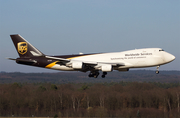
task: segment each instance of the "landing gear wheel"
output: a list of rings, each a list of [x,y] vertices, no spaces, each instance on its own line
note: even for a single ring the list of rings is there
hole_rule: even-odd
[[[89,72],[91,73],[87,76],[97,78],[99,74],[99,72],[97,71],[92,71],[94,72]]]
[[[90,77],[93,77],[93,75],[91,74],[87,75]]]
[[[158,69],[155,73],[158,74],[159,74],[159,73]]]
[[[102,75],[102,78],[105,78],[105,75]]]
[[[102,76],[100,77],[104,78],[105,78],[105,77],[107,74],[107,72],[103,72]]]
[[[97,78],[99,74],[99,72],[97,72],[94,76],[94,78]]]
[[[103,72],[103,75],[107,75],[107,72]]]

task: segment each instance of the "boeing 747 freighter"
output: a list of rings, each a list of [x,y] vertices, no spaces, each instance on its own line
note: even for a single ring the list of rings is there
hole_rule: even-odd
[[[19,58],[13,59],[12,58],[8,58],[8,59],[17,61],[16,62],[16,63],[21,64],[45,68],[58,70],[65,71],[77,71],[86,72],[90,71],[89,76],[90,77],[92,77],[97,78],[99,74],[99,71],[102,71],[102,78],[104,78],[107,74],[107,72],[112,72],[113,70],[124,71],[129,71],[130,68],[141,68],[157,66],[156,74],[160,73],[159,72],[159,67],[172,61],[176,58],[176,57],[160,48],[150,48],[138,49],[120,52],[104,53],[99,53],[85,54],[79,53],[81,54],[66,55],[52,56],[46,55],[41,52],[22,37],[19,35],[10,35],[17,51],[19,55]]]

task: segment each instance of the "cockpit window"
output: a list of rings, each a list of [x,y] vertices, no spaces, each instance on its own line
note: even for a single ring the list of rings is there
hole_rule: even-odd
[[[158,51],[165,51],[162,49],[160,50]]]

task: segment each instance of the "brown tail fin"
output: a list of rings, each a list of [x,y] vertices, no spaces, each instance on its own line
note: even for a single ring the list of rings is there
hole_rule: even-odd
[[[44,56],[44,54],[37,49],[22,37],[20,35],[16,34],[17,35],[10,35],[13,42],[20,57],[24,58],[36,56]]]

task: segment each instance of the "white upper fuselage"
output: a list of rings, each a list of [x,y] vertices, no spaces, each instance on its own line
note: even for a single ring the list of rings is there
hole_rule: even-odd
[[[176,58],[173,55],[164,51],[160,48],[145,48],[143,49],[138,49],[126,51],[121,52],[105,53],[96,54],[88,55],[81,55],[71,58],[67,58],[72,60],[71,61],[71,62],[75,62],[90,63],[97,63],[98,66],[106,65],[110,64],[111,65],[118,64],[116,65],[120,64],[122,66],[114,66],[113,69],[118,70],[125,68],[142,68],[146,67],[159,66],[170,62],[174,60]],[[67,70],[75,70],[72,68],[70,68],[66,66],[56,64],[50,69]]]

